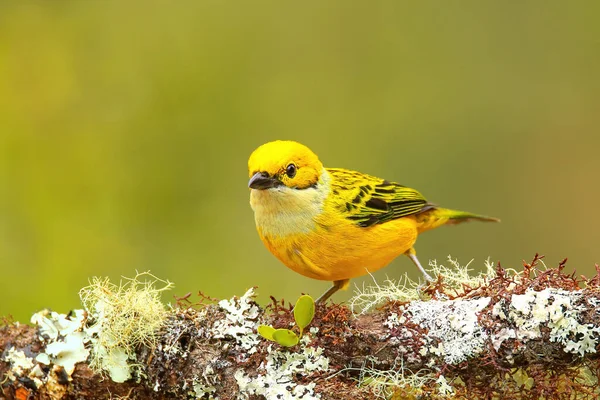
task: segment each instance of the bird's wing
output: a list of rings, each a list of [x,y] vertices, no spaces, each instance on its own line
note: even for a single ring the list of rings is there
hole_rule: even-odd
[[[417,190],[403,186],[399,184],[357,172],[341,169],[327,169],[331,176],[331,187],[332,193],[330,197],[334,202],[334,206],[347,218],[354,221],[361,227],[366,227],[410,215],[416,214],[434,208]]]

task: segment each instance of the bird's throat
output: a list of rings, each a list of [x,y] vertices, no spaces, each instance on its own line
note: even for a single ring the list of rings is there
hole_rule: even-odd
[[[257,227],[263,236],[278,238],[305,233],[314,232],[316,224],[315,220],[323,211],[323,205],[329,193],[329,174],[324,170],[318,185],[305,189],[296,189],[283,186],[265,190],[251,190],[250,202],[255,214],[255,219]]]

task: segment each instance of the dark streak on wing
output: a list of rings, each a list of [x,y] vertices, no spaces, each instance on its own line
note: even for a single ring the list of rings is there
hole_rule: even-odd
[[[394,189],[385,189],[380,187],[376,187],[375,192],[379,194],[389,194],[394,193]]]
[[[332,184],[334,193],[338,192],[344,201],[340,204],[341,210],[347,218],[355,222],[362,227],[367,227],[403,217],[417,214],[435,208],[418,191],[396,183],[351,171],[336,169],[328,170],[334,178]]]
[[[372,196],[365,204],[367,207],[380,210],[383,211],[389,211],[389,207],[387,203],[383,200],[379,198],[373,197]]]

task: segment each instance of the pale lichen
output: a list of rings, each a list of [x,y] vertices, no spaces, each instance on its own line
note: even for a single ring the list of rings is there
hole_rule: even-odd
[[[28,357],[23,351],[15,349],[16,348],[10,348],[4,358],[6,362],[10,363],[10,372],[17,376],[25,376],[26,373],[33,368],[35,364],[33,362],[32,358]]]
[[[255,295],[254,288],[250,288],[243,296],[239,298],[235,297],[229,300],[223,300],[218,303],[219,307],[224,311],[224,318],[214,322],[212,329],[212,334],[214,338],[232,338],[240,348],[244,350],[246,355],[251,355],[257,351],[256,346],[260,341],[259,336],[256,331],[260,314],[260,309],[253,300]]]
[[[74,310],[67,314],[61,314],[47,310],[42,310],[31,317],[30,322],[38,326],[40,335],[42,340],[55,340],[60,336],[64,337],[72,333],[82,330],[86,321],[87,316],[84,310]]]
[[[31,322],[39,326],[40,340],[46,342],[45,352],[38,354],[36,358],[37,362],[48,365],[52,364],[62,366],[69,377],[73,372],[77,363],[86,361],[90,353],[86,346],[90,338],[85,330],[87,318],[85,310],[74,310],[68,314],[61,314],[44,310],[32,315]]]
[[[10,380],[25,379],[31,380],[36,388],[50,384],[55,380],[54,375],[47,375],[44,371],[49,369],[45,365],[53,365],[57,368],[62,368],[69,380],[75,368],[75,364],[86,361],[89,355],[89,351],[85,346],[89,338],[83,330],[86,318],[84,310],[75,310],[68,314],[61,314],[44,310],[32,315],[31,322],[39,325],[39,340],[46,344],[45,352],[33,353],[27,354],[23,351],[15,348],[10,348],[3,357],[5,361],[10,363],[10,369],[6,375]]]
[[[391,312],[388,316],[385,322],[383,322],[383,325],[390,329],[392,329],[401,326],[406,320],[407,319],[403,316],[399,316],[396,312]]]
[[[246,399],[252,396],[264,396],[268,399],[279,399],[283,400],[302,399],[308,400],[321,398],[314,391],[316,383],[302,384],[297,383],[294,378],[299,375],[305,376],[315,372],[327,371],[329,367],[329,359],[322,354],[324,349],[304,346],[297,352],[275,350],[274,345],[270,345],[266,361],[258,369],[258,375],[250,377],[243,369],[237,370],[234,376],[239,387],[239,399]]]
[[[193,389],[189,394],[194,396],[197,399],[204,399],[202,398],[215,399],[214,394],[217,390],[214,385],[208,385],[195,379],[192,385]]]
[[[491,298],[463,299],[441,301],[437,300],[423,301],[414,301],[404,307],[404,316],[412,322],[420,325],[428,331],[427,337],[431,342],[425,344],[425,348],[430,352],[443,358],[447,364],[457,364],[478,355],[485,349],[485,345],[488,335],[477,320],[477,316],[490,302]]]
[[[441,396],[445,397],[449,397],[453,395],[454,393],[454,389],[448,382],[444,375],[440,375],[436,381],[436,383],[438,386],[438,392]]]
[[[62,366],[69,376],[73,373],[76,363],[86,361],[89,355],[89,350],[85,347],[85,343],[89,341],[89,337],[83,332],[73,332],[65,337],[63,340],[58,340],[48,344],[46,347],[45,352],[49,357],[49,361],[53,364]],[[38,356],[35,360],[39,361],[42,359]]]
[[[94,279],[91,285],[82,289],[80,293],[85,310],[74,310],[67,314],[61,314],[47,310],[40,311],[32,316],[31,322],[38,326],[39,338],[45,345],[44,351],[35,355],[35,359],[28,368],[37,386],[49,383],[48,379],[54,379],[52,375],[44,376],[39,365],[61,366],[70,380],[77,363],[84,362],[91,356],[90,367],[95,368],[97,372],[106,371],[114,382],[122,382],[130,378],[136,346],[143,344],[151,347],[154,342],[154,335],[164,320],[165,310],[159,298],[160,292],[171,287],[170,283],[158,279],[147,273],[142,273],[118,286],[111,283],[106,279]],[[151,276],[153,281],[141,282],[140,277]],[[158,281],[165,285],[157,290],[153,285]],[[18,368],[23,363],[14,365]]]
[[[214,400],[218,399],[215,395],[220,384],[220,377],[217,373],[214,367],[220,363],[220,359],[216,358],[207,363],[207,364],[202,370],[202,372],[193,378],[191,384],[192,390],[188,392],[191,395],[198,399],[209,399]]]
[[[172,283],[159,279],[147,272],[137,274],[134,278],[126,278],[117,285],[113,284],[107,278],[101,279],[95,277],[90,285],[80,290],[80,297],[84,306],[88,312],[91,323],[86,331],[91,338],[92,351],[90,363],[90,367],[97,372],[106,371],[114,382],[123,382],[131,377],[132,370],[135,366],[135,349],[140,345],[151,347],[155,346],[156,331],[161,327],[167,314],[166,310],[160,299],[161,293],[173,287]],[[157,283],[163,286],[156,287]]]
[[[504,330],[494,338],[494,345],[497,349],[505,339],[516,338],[522,341],[540,338],[542,335],[541,326],[548,327],[550,331],[550,341],[562,344],[565,352],[574,353],[582,356],[586,353],[594,353],[600,337],[600,327],[595,327],[591,324],[583,324],[579,323],[580,314],[585,308],[581,291],[569,291],[551,288],[540,291],[529,289],[523,294],[512,294],[509,305],[504,301],[499,302],[492,310],[493,315],[499,318],[508,320],[516,329]]]

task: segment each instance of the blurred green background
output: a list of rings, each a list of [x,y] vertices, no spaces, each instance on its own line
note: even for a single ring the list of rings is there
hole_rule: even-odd
[[[164,298],[201,290],[215,297],[229,297],[257,284],[262,303],[271,295],[294,301],[302,291],[318,296],[329,284],[302,277],[285,268],[263,247],[255,231],[247,184],[247,158],[255,147],[273,139],[295,139],[311,147],[327,166],[353,168],[417,188],[436,204],[501,217],[502,224],[472,224],[426,232],[416,244],[422,262],[452,256],[479,268],[487,257],[514,268],[540,251],[550,266],[567,256],[569,269],[590,274],[600,259],[598,227],[600,188],[600,31],[598,2],[344,2],[229,2],[209,1],[145,2],[56,1],[0,3],[0,315],[11,314],[25,322],[35,310],[47,307],[63,312],[79,307],[78,290],[93,276],[133,276],[138,268],[175,282],[176,290]],[[378,280],[418,271],[403,256],[375,275]],[[339,302],[351,294],[350,290],[333,298]]]

